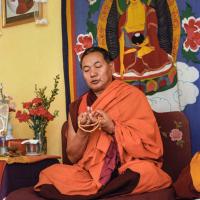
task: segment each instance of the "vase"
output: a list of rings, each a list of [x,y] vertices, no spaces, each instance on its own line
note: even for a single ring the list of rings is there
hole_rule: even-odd
[[[10,115],[8,119],[7,129],[6,140],[9,140],[14,139],[14,138],[12,134],[13,129],[10,119]]]
[[[38,141],[39,149],[39,154],[47,154],[47,137],[45,135],[45,131],[42,130],[42,131],[35,132],[35,140],[36,138],[39,142]]]

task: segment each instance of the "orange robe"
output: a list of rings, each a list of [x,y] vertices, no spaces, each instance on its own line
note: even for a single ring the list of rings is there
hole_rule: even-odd
[[[100,109],[108,113],[115,123],[115,138],[117,142],[118,149],[121,165],[118,170],[120,174],[124,172],[128,168],[140,174],[140,181],[132,193],[139,193],[153,191],[171,186],[171,179],[161,168],[162,163],[161,159],[163,152],[162,142],[157,124],[154,116],[146,98],[142,92],[136,88],[116,79],[105,90],[92,105],[93,110]],[[58,164],[51,166],[41,172],[38,184],[35,187],[36,191],[42,184],[53,184],[62,194],[69,195],[86,195],[95,194],[101,188],[100,177],[101,171],[104,163],[104,159],[110,145],[113,140],[112,136],[109,135],[102,131],[98,130],[90,135],[87,147],[81,160],[71,166],[70,165]],[[87,94],[83,96],[79,109],[79,113],[85,111],[87,106],[86,101]]]

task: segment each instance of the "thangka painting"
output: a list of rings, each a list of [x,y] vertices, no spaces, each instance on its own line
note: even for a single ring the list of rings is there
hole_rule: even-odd
[[[82,77],[79,61],[82,54],[86,48],[93,46],[99,46],[109,50],[114,61],[115,65],[115,72],[113,76],[137,87],[145,93],[153,110],[157,112],[161,112],[184,111],[190,120],[193,144],[193,152],[200,150],[200,142],[194,142],[200,139],[200,123],[197,121],[200,119],[199,104],[199,68],[200,60],[199,56],[200,38],[200,20],[199,16],[200,10],[200,0],[195,0],[191,1],[187,0],[88,0],[62,0],[63,55],[67,97],[68,104],[86,91],[87,87]]]

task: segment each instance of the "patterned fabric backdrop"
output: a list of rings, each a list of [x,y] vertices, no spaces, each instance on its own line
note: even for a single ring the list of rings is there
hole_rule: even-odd
[[[159,112],[184,111],[189,120],[191,129],[192,148],[193,153],[200,150],[200,109],[199,90],[200,86],[199,75],[200,58],[199,54],[200,42],[200,0],[195,0],[191,1],[187,0],[138,0],[137,5],[130,0],[129,4],[124,0],[62,0],[62,18],[63,40],[63,55],[66,86],[67,105],[87,90],[85,83],[82,77],[79,62],[80,57],[86,48],[97,45],[105,48],[110,51],[115,63],[115,78],[123,80],[141,89],[146,95],[153,110]]]

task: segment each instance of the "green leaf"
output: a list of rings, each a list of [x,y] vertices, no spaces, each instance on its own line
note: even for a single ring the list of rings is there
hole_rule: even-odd
[[[143,3],[146,4],[148,3],[148,0],[142,0]]]
[[[181,27],[181,32],[180,37],[182,37],[186,36],[185,30],[182,28]]]
[[[181,19],[186,18],[187,18],[194,15],[193,11],[192,13],[192,8],[190,4],[186,2],[186,9],[183,11],[182,12]]]
[[[190,49],[188,52],[184,50],[186,49],[182,48],[182,55],[186,60],[187,62],[192,61],[192,62],[200,64],[200,61],[197,57],[198,53],[190,51]]]
[[[87,23],[87,28],[88,26],[87,31],[88,33],[91,32],[93,36],[93,37],[96,41],[97,32],[96,23],[95,25],[92,21],[88,20]]]
[[[128,5],[127,5],[126,1],[122,0],[117,0],[117,2],[118,12],[122,15],[126,10]]]
[[[91,12],[88,12],[88,19],[87,19],[88,21],[91,17],[92,16]]]
[[[57,110],[55,110],[53,114],[54,118],[55,117],[59,115],[59,111]]]
[[[183,140],[180,140],[176,142],[177,146],[181,146],[179,147],[183,148],[184,142]]]
[[[166,139],[168,136],[166,132],[161,132],[161,133]]]
[[[100,6],[101,0],[97,0],[95,3],[89,6],[89,13],[92,14],[93,14],[97,11],[98,11]]]

